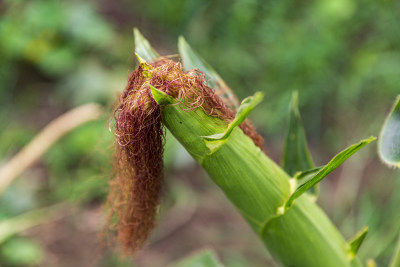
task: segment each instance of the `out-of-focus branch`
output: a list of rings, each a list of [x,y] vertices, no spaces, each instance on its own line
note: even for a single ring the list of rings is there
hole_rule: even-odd
[[[64,135],[84,123],[98,119],[102,112],[102,107],[99,105],[94,103],[90,103],[75,108],[63,114],[51,122],[26,146],[20,151],[0,169],[0,195],[3,193],[7,186],[11,183],[25,170],[29,167],[39,158],[55,143]]]

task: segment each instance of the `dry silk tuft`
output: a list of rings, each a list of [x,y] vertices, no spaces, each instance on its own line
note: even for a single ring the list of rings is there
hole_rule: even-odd
[[[124,254],[131,254],[141,247],[148,238],[155,225],[156,213],[163,187],[163,162],[162,157],[165,133],[162,123],[161,108],[152,97],[149,84],[178,100],[178,104],[185,110],[194,110],[201,107],[208,115],[220,118],[224,125],[234,118],[235,112],[227,107],[223,102],[206,84],[205,74],[197,70],[183,71],[181,63],[166,59],[161,59],[153,63],[143,63],[129,75],[128,83],[120,99],[114,114],[115,118],[116,153],[115,162],[116,175],[110,182],[110,192],[108,197],[109,213],[108,220],[109,230],[117,232],[117,238]],[[247,119],[240,127],[248,136],[252,138],[255,144],[261,147],[263,140],[256,132]]]

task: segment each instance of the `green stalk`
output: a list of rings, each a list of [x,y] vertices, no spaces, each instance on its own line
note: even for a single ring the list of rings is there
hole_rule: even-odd
[[[211,178],[223,191],[230,201],[234,204],[271,252],[286,266],[363,266],[351,250],[351,246],[347,243],[323,211],[317,206],[307,194],[303,194],[291,203],[287,209],[283,209],[294,190],[291,187],[290,178],[281,168],[265,155],[239,127],[234,127],[228,136],[221,134],[221,123],[220,119],[206,115],[202,109],[188,111],[179,106],[176,100],[151,87],[154,99],[162,106],[163,123],[201,166],[207,171]],[[224,138],[216,140],[211,138],[220,133]]]

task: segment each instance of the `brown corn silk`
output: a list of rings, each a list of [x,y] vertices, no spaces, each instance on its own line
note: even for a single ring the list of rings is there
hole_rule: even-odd
[[[163,186],[163,162],[162,157],[165,132],[162,125],[161,108],[152,97],[149,84],[171,96],[177,99],[183,109],[190,110],[201,108],[209,115],[221,119],[222,126],[227,124],[234,118],[235,112],[227,107],[223,102],[206,84],[205,74],[197,70],[183,71],[180,63],[167,59],[161,59],[151,64],[143,63],[129,75],[128,84],[120,98],[119,103],[115,111],[115,131],[117,151],[115,163],[116,175],[110,182],[110,192],[108,198],[108,203],[110,210],[108,221],[109,229],[117,231],[117,238],[124,254],[131,254],[141,247],[147,239],[155,225],[156,213]],[[247,120],[239,127],[261,148],[263,140],[256,132],[250,122]]]

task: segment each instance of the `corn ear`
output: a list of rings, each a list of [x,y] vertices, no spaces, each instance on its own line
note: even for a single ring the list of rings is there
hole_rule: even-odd
[[[293,179],[280,167],[260,150],[246,134],[237,126],[262,98],[261,93],[243,102],[234,121],[229,124],[222,121],[218,118],[209,116],[200,108],[188,110],[175,99],[158,90],[150,85],[151,92],[157,103],[161,106],[163,122],[169,130],[191,155],[208,173],[213,181],[218,185],[247,221],[273,255],[285,266],[344,266],[363,266],[355,254],[363,238],[356,238],[348,243],[325,214],[305,191],[318,183],[349,157],[373,139],[364,140],[340,153],[330,162],[325,166],[297,173],[297,179]],[[180,47],[185,46],[184,40],[180,38]],[[300,186],[296,185],[301,180]]]
[[[164,124],[193,157],[208,173],[213,181],[223,190],[225,194],[241,213],[269,249],[285,266],[362,266],[357,257],[352,257],[351,248],[325,214],[310,198],[307,194],[301,194],[292,199],[291,205],[287,205],[287,209],[282,209],[291,197],[290,177],[283,170],[264,154],[237,126],[226,136],[226,131],[221,130],[221,121],[217,118],[208,116],[200,109],[191,111],[183,110],[175,99],[151,86],[151,91],[155,100],[162,106],[162,115]],[[209,138],[222,133],[224,138]],[[350,147],[350,151],[354,151],[354,147]],[[332,166],[325,168],[330,170]],[[358,144],[357,148],[363,147]]]

